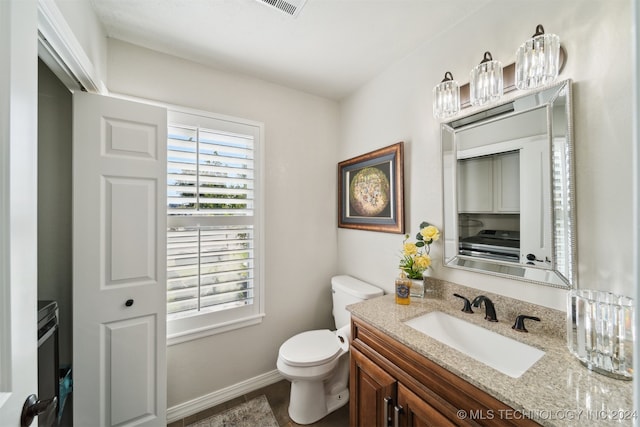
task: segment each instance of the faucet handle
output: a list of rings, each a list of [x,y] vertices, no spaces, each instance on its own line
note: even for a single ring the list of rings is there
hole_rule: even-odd
[[[539,321],[542,320],[538,317],[525,315],[518,315],[514,324],[511,329],[513,329],[520,332],[528,332],[528,331],[525,327],[524,323],[524,319],[530,319],[535,321]]]
[[[471,307],[471,302],[465,297],[456,293],[453,294],[453,295],[464,300],[464,307],[460,310],[466,313],[474,313]]]

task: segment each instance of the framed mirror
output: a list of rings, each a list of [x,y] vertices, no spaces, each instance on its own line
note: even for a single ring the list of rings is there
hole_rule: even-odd
[[[469,114],[441,124],[441,140],[443,169],[444,245],[444,266],[463,269],[563,288],[575,288],[577,283],[574,159],[572,124],[571,80],[566,80],[557,84]]]

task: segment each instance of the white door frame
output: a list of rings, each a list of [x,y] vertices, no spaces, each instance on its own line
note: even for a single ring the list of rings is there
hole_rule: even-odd
[[[2,59],[0,66],[0,411],[0,420],[9,425],[19,425],[22,407],[28,395],[37,393],[37,146],[37,18],[36,0],[0,0],[0,55]]]
[[[640,333],[640,315],[637,310],[638,310],[640,298],[640,232],[640,172],[638,169],[640,166],[640,149],[638,149],[638,145],[640,134],[640,121],[637,116],[640,112],[640,85],[638,82],[640,78],[640,7],[635,0],[631,0],[632,17],[631,17],[634,39],[632,45],[634,49],[632,63],[633,70],[632,75],[632,79],[630,83],[632,92],[632,109],[631,114],[633,127],[632,132],[635,153],[633,160],[634,181],[632,185],[634,186],[634,207],[633,218],[635,225],[633,233],[634,245],[634,263],[633,279],[635,283],[635,299],[636,303],[635,322],[636,334]],[[634,393],[635,411],[640,411],[640,381],[636,378],[633,384]],[[636,374],[640,372],[640,339],[636,339],[634,349],[636,357],[634,357],[634,370]]]

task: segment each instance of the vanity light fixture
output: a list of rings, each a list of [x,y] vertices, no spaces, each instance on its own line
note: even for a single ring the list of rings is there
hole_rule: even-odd
[[[516,52],[516,87],[519,89],[529,89],[538,87],[553,82],[559,74],[560,62],[560,41],[558,36],[554,34],[545,34],[543,25],[537,25],[535,34],[521,45]]]
[[[503,94],[503,70],[502,63],[497,60],[493,60],[491,53],[487,51],[484,55],[482,62],[471,70],[470,75],[470,97],[471,105],[477,106],[482,105],[490,101],[499,99]]]
[[[447,71],[443,80],[433,88],[433,114],[436,119],[442,119],[454,115],[460,111],[460,87],[458,82],[454,80],[451,72]]]

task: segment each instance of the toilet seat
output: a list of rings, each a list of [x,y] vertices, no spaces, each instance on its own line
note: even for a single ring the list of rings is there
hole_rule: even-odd
[[[298,334],[289,339],[280,347],[279,354],[281,358],[287,365],[301,367],[322,365],[331,361],[339,356],[344,352],[340,345],[335,333],[327,329],[309,331]]]

